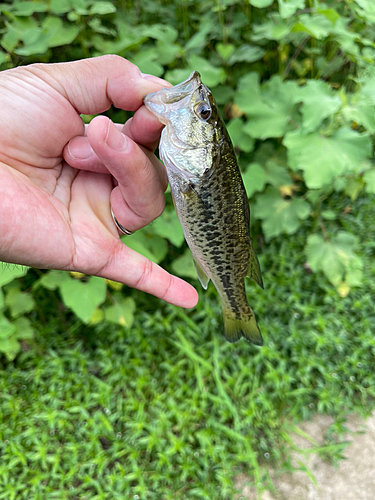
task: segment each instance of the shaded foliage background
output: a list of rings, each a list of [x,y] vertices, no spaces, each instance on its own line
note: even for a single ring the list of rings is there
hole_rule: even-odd
[[[252,235],[261,260],[266,289],[260,292],[248,282],[247,289],[266,343],[260,351],[244,342],[229,346],[221,335],[220,312],[216,291],[211,285],[194,311],[185,312],[115,283],[74,273],[5,267],[0,274],[0,350],[5,356],[1,380],[3,422],[0,426],[0,448],[4,457],[0,470],[0,498],[125,498],[233,498],[233,476],[243,469],[259,490],[272,486],[268,473],[269,462],[282,471],[293,469],[290,459],[290,435],[297,421],[319,411],[336,416],[324,446],[309,449],[337,460],[345,444],[340,441],[347,413],[356,410],[366,415],[373,406],[375,341],[371,329],[374,317],[374,211],[375,173],[373,151],[375,124],[375,8],[371,0],[318,1],[310,0],[125,1],[55,0],[0,3],[1,40],[0,61],[2,69],[35,62],[59,62],[111,53],[127,57],[144,71],[178,83],[196,69],[215,95],[236,148],[252,210]],[[173,208],[169,192],[165,212],[156,222],[124,240],[126,244],[177,274],[195,281],[195,271]],[[107,114],[116,121],[125,121],[131,115],[112,108]]]

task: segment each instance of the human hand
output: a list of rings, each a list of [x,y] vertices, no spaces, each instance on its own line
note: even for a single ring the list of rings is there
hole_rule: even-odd
[[[136,66],[117,56],[104,56],[75,62],[56,64],[37,64],[0,72],[0,260],[40,268],[72,270],[121,282],[152,294],[176,305],[191,307],[197,303],[197,292],[187,283],[169,273],[123,244],[110,214],[110,202],[117,220],[130,231],[140,229],[162,213],[164,206],[164,191],[167,184],[165,170],[153,154],[160,135],[161,125],[142,105],[144,96],[162,87],[166,82],[147,75],[143,77]],[[122,128],[103,116],[95,117],[86,129],[79,114],[98,114],[109,108],[112,102],[116,107],[137,112]]]

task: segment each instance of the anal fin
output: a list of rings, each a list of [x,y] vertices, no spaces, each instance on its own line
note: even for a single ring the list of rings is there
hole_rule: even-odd
[[[262,289],[264,288],[261,273],[259,262],[257,257],[255,251],[251,245],[250,254],[250,261],[248,270],[247,275],[250,279],[254,280]]]
[[[210,279],[207,275],[203,270],[199,263],[197,262],[195,258],[193,258],[195,267],[196,269],[199,280],[203,288],[206,290]]]

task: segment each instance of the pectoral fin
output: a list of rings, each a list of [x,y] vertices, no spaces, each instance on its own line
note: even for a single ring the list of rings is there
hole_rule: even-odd
[[[199,280],[204,289],[207,289],[208,284],[210,279],[203,270],[199,263],[193,258],[195,267],[196,269]]]
[[[251,245],[250,258],[250,262],[247,275],[250,279],[253,279],[263,290],[263,283],[258,259],[252,246]]]

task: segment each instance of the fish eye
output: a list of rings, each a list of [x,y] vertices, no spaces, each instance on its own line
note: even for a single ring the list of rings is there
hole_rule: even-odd
[[[211,110],[210,108],[206,103],[202,102],[197,107],[196,112],[199,117],[203,120],[206,121],[210,118],[211,114]]]

